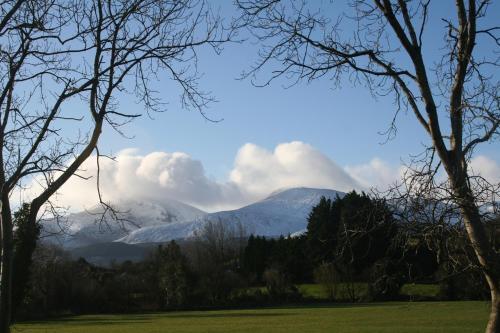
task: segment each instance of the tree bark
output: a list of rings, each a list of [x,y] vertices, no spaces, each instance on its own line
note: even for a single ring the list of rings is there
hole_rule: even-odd
[[[0,333],[10,333],[11,314],[12,312],[11,305],[12,301],[11,297],[12,287],[12,281],[13,237],[12,239],[13,234],[12,221],[8,204],[1,204],[1,212],[0,216],[1,222],[1,247],[0,280]]]
[[[500,333],[500,271],[499,267],[500,263],[500,259],[487,236],[484,226],[482,223],[478,207],[475,203],[474,196],[466,180],[465,172],[458,180],[451,177],[454,194],[457,198],[456,200],[460,208],[466,230],[471,244],[477,258],[483,274],[490,289],[491,299],[491,308],[488,322],[485,333]]]
[[[500,324],[499,322],[500,316],[499,312],[500,308],[500,277],[498,269],[498,261],[492,249],[483,249],[484,245],[488,245],[488,242],[483,242],[484,228],[478,223],[481,223],[479,219],[473,220],[479,217],[479,214],[469,212],[462,209],[462,215],[464,216],[465,224],[468,235],[477,257],[486,280],[490,288],[491,300],[491,309],[488,324],[486,330],[487,333],[500,333]]]
[[[496,333],[500,332],[500,322],[499,324],[500,318],[499,314],[500,308],[500,291],[498,283],[498,279],[497,279],[495,288],[494,289],[490,283],[492,304],[488,323],[486,330],[487,333]]]
[[[500,333],[500,313],[500,276],[498,268],[498,262],[499,258],[494,254],[492,249],[483,249],[484,245],[488,245],[488,242],[483,242],[481,237],[485,237],[484,228],[480,225],[481,221],[475,218],[479,218],[479,214],[462,209],[462,215],[463,215],[468,236],[473,247],[486,280],[490,289],[491,299],[491,307],[486,333]]]
[[[495,281],[495,277],[490,277],[486,274],[486,278],[490,286],[491,296],[491,309],[487,326],[486,331],[488,333],[500,333],[500,313],[499,315],[500,307],[500,292],[499,279],[497,274]]]

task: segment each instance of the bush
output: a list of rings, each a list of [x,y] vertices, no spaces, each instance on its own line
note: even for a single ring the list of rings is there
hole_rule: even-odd
[[[370,298],[374,300],[394,300],[399,298],[399,292],[403,284],[404,278],[401,274],[398,274],[398,268],[388,259],[382,259],[375,263],[372,268],[372,282],[369,287]]]
[[[292,284],[288,276],[279,268],[274,267],[268,269],[264,271],[263,276],[269,296],[273,300],[295,300],[300,298],[301,296],[298,289]]]
[[[314,271],[314,277],[316,283],[320,284],[327,296],[329,300],[334,300],[337,293],[337,288],[339,281],[339,276],[337,271],[332,263],[324,263],[317,267]]]

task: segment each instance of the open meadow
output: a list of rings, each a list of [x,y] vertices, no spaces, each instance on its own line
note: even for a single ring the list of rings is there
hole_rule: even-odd
[[[14,326],[13,332],[32,333],[156,333],[166,332],[187,333],[239,333],[284,332],[288,333],[303,332],[313,333],[318,332],[475,332],[483,332],[489,311],[489,303],[477,301],[462,301],[460,302],[395,302],[364,304],[343,304],[324,306],[308,306],[243,310],[192,311],[146,314],[106,315],[94,315],[67,317],[50,321],[21,323]]]

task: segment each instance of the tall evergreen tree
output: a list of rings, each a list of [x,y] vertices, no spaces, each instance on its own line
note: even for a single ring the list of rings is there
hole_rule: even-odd
[[[340,215],[340,209],[339,198],[333,200],[328,198],[322,197],[317,205],[313,207],[308,217],[307,234],[307,244],[310,252],[310,256],[316,265],[318,265],[323,262],[331,262],[334,258],[334,250],[336,246],[337,232],[339,226],[338,223]]]
[[[338,223],[336,253],[336,257],[337,267],[341,266],[344,270],[358,275],[368,268],[372,266],[375,261],[385,256],[396,230],[392,212],[383,200],[373,199],[364,193],[359,194],[354,191],[349,193],[339,201],[340,211]]]
[[[30,212],[30,208],[29,204],[23,204],[20,209],[16,212],[14,214],[13,224],[15,229],[13,241],[14,246],[13,259],[13,280],[16,281],[13,290],[13,315],[24,299],[30,276],[30,269],[32,261],[32,256],[35,249],[40,232],[40,225],[37,223],[29,223],[28,218]]]

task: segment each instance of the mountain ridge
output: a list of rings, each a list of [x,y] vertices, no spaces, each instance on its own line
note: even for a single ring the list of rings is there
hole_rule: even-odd
[[[119,209],[127,208],[128,212],[121,224],[111,222],[104,225],[95,222],[97,216],[84,212],[70,214],[67,218],[69,222],[68,233],[57,234],[54,229],[54,221],[46,220],[43,224],[42,235],[45,241],[57,244],[65,248],[78,248],[106,242],[119,242],[128,244],[159,243],[169,241],[173,239],[190,239],[209,221],[219,221],[229,228],[242,227],[246,234],[253,234],[272,237],[295,234],[303,231],[307,225],[307,217],[312,207],[317,204],[322,196],[334,199],[338,197],[342,197],[346,194],[337,190],[300,187],[277,190],[261,200],[238,209],[208,213],[176,200],[154,201],[122,201],[117,205]]]
[[[151,242],[165,242],[173,239],[188,238],[194,237],[197,231],[201,229],[203,225],[209,221],[219,221],[229,228],[238,228],[242,226],[247,235],[252,234],[271,237],[283,235],[289,235],[304,230],[307,225],[307,217],[313,206],[317,204],[322,196],[331,198],[342,197],[346,194],[335,190],[300,187],[288,189],[273,193],[264,199],[238,209],[210,213],[196,220],[165,225],[146,227],[133,232],[117,241],[132,244],[137,244]]]

